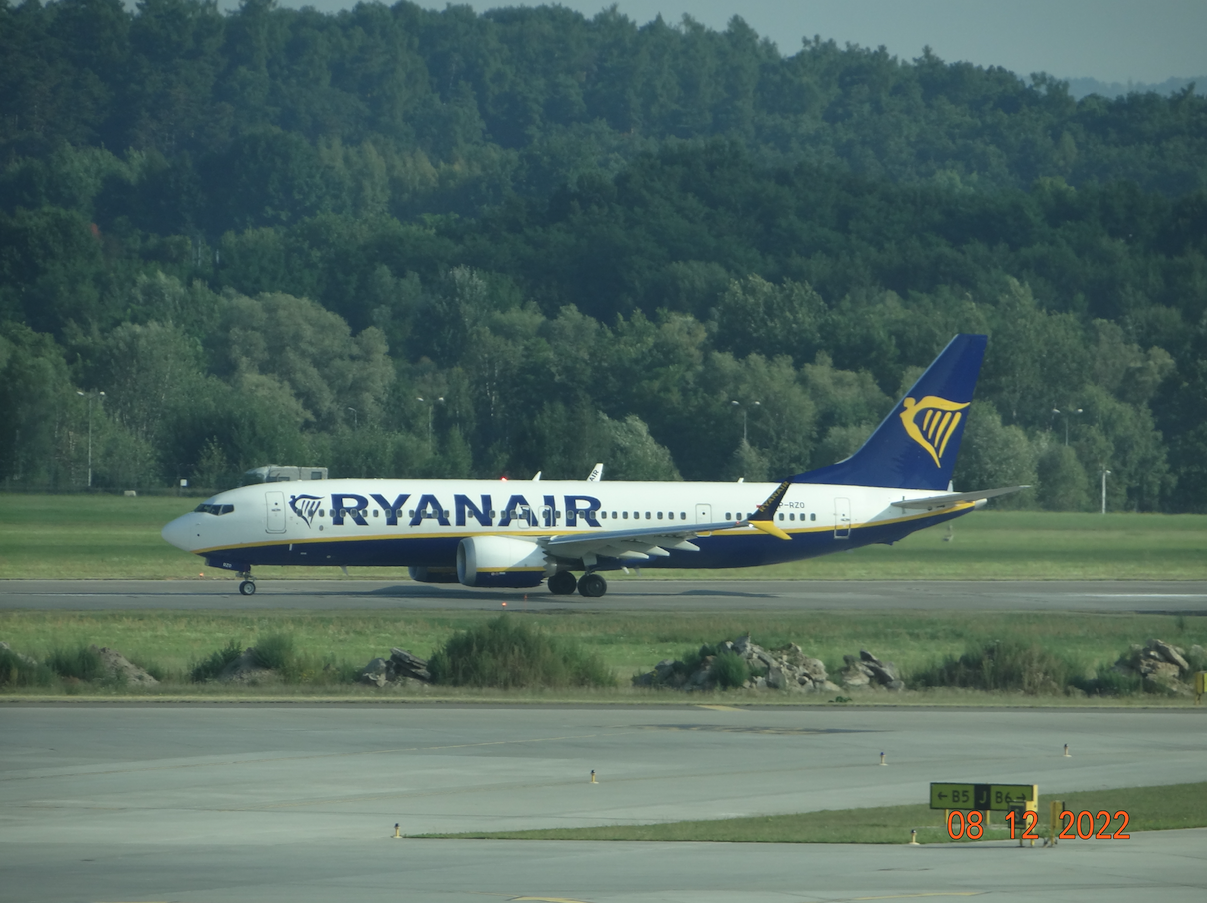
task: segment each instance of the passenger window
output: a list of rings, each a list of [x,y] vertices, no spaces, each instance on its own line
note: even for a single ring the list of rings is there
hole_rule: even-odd
[[[647,511],[646,513],[645,511],[645,518],[647,519],[651,519],[651,512]]]
[[[376,518],[379,516],[379,512],[376,508],[373,511],[373,517]]]
[[[624,511],[623,514],[623,519],[628,519],[629,515],[628,511]]]
[[[726,512],[725,517],[726,521],[731,519],[731,514],[730,512]]]
[[[415,513],[416,512],[412,509],[408,511],[408,517],[414,518]]]
[[[614,519],[618,518],[617,517],[617,514],[614,510],[611,514],[611,518]]]
[[[663,519],[663,512],[659,511],[658,513],[657,511],[657,519]]]
[[[810,514],[810,518],[811,522],[816,520],[816,516],[815,512]]]
[[[680,515],[680,519],[682,520],[686,520],[686,516],[685,512],[681,512]]]

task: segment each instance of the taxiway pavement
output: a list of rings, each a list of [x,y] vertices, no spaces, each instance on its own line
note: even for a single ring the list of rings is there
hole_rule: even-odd
[[[830,900],[971,895],[1053,901],[1202,900],[1207,892],[1207,830],[1137,834],[1129,841],[1067,842],[1054,849],[1022,848],[1005,841],[975,845],[873,846],[523,842],[391,839],[395,822],[407,833],[624,823],[765,814],[925,801],[930,780],[1039,783],[1041,797],[1059,791],[1201,780],[1204,710],[991,710],[566,707],[167,705],[8,705],[0,708],[0,901],[318,901],[551,899],[614,903],[660,900]]]

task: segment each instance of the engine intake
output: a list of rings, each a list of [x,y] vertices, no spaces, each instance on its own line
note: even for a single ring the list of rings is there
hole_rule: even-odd
[[[474,587],[534,587],[540,584],[550,569],[545,551],[531,541],[496,536],[463,538],[457,549],[456,571],[458,580],[464,585]]]

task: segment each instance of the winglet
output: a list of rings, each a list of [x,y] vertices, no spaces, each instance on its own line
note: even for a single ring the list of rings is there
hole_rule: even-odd
[[[791,481],[783,481],[758,508],[746,522],[764,532],[781,539],[791,541],[791,536],[774,524],[774,516],[786,492],[791,484]]]

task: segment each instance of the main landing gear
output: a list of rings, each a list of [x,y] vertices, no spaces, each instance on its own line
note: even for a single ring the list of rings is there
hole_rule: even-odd
[[[585,574],[580,579],[576,580],[572,572],[566,571],[560,571],[547,580],[550,592],[556,595],[571,595],[577,590],[580,595],[589,598],[596,598],[601,597],[607,592],[607,584],[605,579],[597,573],[591,572]]]
[[[577,582],[573,574],[569,571],[559,571],[548,579],[548,587],[551,593],[555,595],[568,595],[573,594],[577,586]]]
[[[578,590],[581,595],[588,598],[596,598],[601,597],[607,592],[607,584],[605,579],[597,573],[588,573],[578,580]]]
[[[250,596],[255,594],[256,590],[255,582],[250,570],[239,572],[238,576],[242,578],[239,587],[240,593],[245,596]]]

